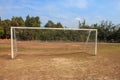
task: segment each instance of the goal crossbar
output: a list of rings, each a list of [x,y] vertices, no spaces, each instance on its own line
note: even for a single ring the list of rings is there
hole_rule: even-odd
[[[72,28],[47,28],[35,27],[10,27],[14,29],[14,28],[17,29],[38,29],[51,30],[78,30],[91,31],[89,30],[93,31],[96,31],[98,29],[84,29]]]

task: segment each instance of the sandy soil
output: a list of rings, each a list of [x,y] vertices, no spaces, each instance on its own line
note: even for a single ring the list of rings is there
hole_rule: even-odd
[[[80,52],[78,47],[80,47],[79,45],[72,43],[73,44],[68,44],[62,43],[64,44],[58,44],[53,43],[49,44],[42,44],[41,43],[42,47],[40,45],[38,49],[38,44],[36,44],[37,48],[35,46],[26,44],[25,45],[21,44],[21,47],[23,47],[23,48],[17,47],[19,48],[17,54],[18,54],[15,59],[12,60],[10,57],[10,44],[0,44],[0,80],[120,80],[120,44],[101,44],[103,43],[98,44],[98,55],[96,56],[82,52]]]

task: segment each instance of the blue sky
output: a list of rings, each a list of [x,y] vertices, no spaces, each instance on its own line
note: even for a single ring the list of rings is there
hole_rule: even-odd
[[[14,16],[22,16],[25,20],[25,17],[29,14],[31,16],[39,16],[41,20],[43,26],[48,20],[51,20],[56,23],[57,22],[61,22],[64,26],[71,27],[77,27],[78,25],[78,21],[77,21],[79,18],[81,22],[84,18],[87,22],[87,24],[98,23],[102,20],[107,20],[111,21],[116,24],[120,23],[120,0],[0,0],[0,15],[2,19],[9,19],[13,17]]]

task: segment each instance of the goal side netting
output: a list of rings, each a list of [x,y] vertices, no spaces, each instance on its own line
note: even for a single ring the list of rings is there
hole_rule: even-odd
[[[12,59],[16,57],[18,55],[23,55],[21,54],[27,55],[31,55],[31,54],[35,55],[35,54],[39,55],[43,55],[62,54],[68,54],[68,55],[72,53],[72,54],[77,53],[81,53],[81,52],[89,54],[96,55],[97,53],[97,29],[85,29],[67,28],[49,28],[31,27],[11,27],[11,57]]]

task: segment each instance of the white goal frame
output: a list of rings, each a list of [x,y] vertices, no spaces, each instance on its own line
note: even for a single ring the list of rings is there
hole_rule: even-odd
[[[89,39],[91,31],[95,31],[95,45],[94,46],[96,47],[94,48],[94,55],[97,55],[97,35],[98,35],[98,32],[97,29],[78,29],[78,28],[41,28],[41,27],[11,27],[11,57],[13,59],[15,58],[15,54],[14,54],[14,37],[16,37],[16,34],[13,33],[15,32],[15,29],[41,29],[41,30],[77,30],[78,31],[78,30],[81,30],[81,31],[89,31],[89,34],[88,33],[87,40],[86,39],[85,46],[87,43]],[[15,40],[15,43],[16,43],[16,40]],[[17,45],[15,45],[17,47]],[[13,37],[13,36],[15,36]],[[16,50],[17,50],[17,49]]]

